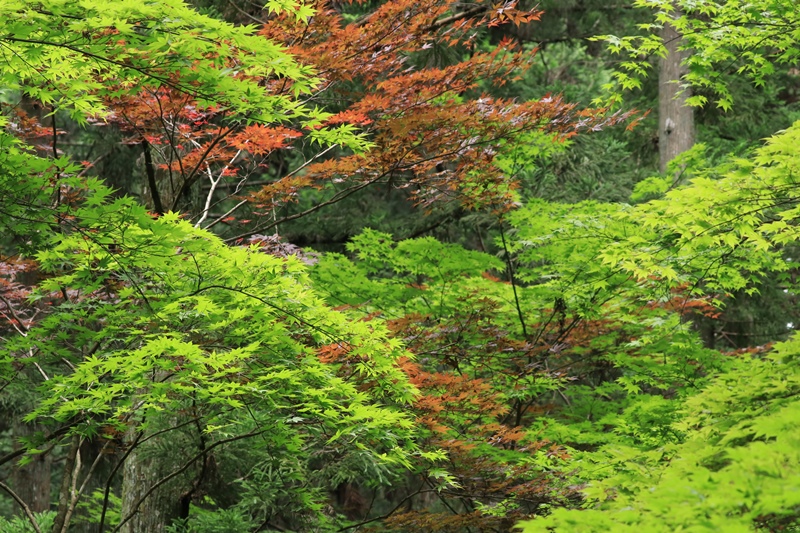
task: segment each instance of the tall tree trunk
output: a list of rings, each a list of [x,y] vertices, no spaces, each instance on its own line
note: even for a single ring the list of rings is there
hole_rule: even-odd
[[[18,467],[13,470],[11,482],[12,487],[16,493],[28,506],[32,512],[41,512],[50,510],[52,456],[49,452],[31,456],[33,461],[22,467]],[[36,425],[24,423],[21,419],[22,415],[17,414],[12,425],[15,445],[19,446],[20,439],[28,438],[34,435],[37,430]]]
[[[685,104],[691,93],[688,88],[681,93],[680,81],[686,70],[681,63],[688,55],[688,51],[680,51],[679,47],[684,43],[681,36],[672,25],[666,23],[661,33],[668,54],[660,60],[659,79],[659,144],[660,166],[661,172],[666,172],[668,163],[678,155],[692,147],[695,140],[695,133],[693,109]]]
[[[152,487],[169,473],[169,467],[175,468],[175,464],[170,464],[156,448],[156,443],[152,440],[136,446],[127,457],[123,469],[122,508],[121,512],[122,518],[131,517],[121,528],[120,533],[159,532],[181,515],[181,496],[184,491],[180,480],[173,480],[162,485],[151,492]],[[135,438],[135,431],[130,429],[127,440],[131,443]]]

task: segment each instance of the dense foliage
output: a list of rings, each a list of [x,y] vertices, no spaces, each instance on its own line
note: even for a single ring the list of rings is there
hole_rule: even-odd
[[[236,1],[9,1],[0,6],[0,229],[0,531],[115,531],[129,532],[354,531],[790,531],[800,526],[800,341],[792,332],[800,319],[796,301],[800,124],[797,112],[799,9],[790,1],[637,0],[610,7],[597,2],[546,2],[533,10],[515,2],[346,2],[271,0],[263,6]],[[683,36],[688,74],[676,82],[691,89],[702,143],[683,153],[660,175],[651,117],[654,82],[646,77],[656,56],[667,53],[658,31],[667,23]]]

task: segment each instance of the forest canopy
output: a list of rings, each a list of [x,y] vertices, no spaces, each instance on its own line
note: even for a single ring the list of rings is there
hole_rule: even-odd
[[[793,531],[800,526],[800,315],[796,293],[800,207],[795,192],[800,140],[800,9],[791,0],[629,0],[612,5],[602,2],[308,1],[128,0],[9,0],[0,8],[0,532],[460,532]]]

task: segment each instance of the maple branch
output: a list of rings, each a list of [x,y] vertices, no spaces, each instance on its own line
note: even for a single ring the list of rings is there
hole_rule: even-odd
[[[285,179],[293,176],[324,155],[339,145],[335,143],[317,154],[297,168],[280,179]],[[225,219],[250,200],[246,199],[239,203],[223,215],[219,217],[203,229],[208,229]],[[277,224],[277,223],[264,228],[259,229],[255,232],[247,235],[236,237],[236,239],[250,236],[263,229],[267,229]],[[284,220],[279,223],[282,223],[286,220]]]
[[[234,131],[234,126],[229,127],[226,131],[222,131],[224,127],[220,126],[216,137],[209,143],[207,148],[198,161],[198,162],[185,178],[179,189],[175,195],[173,202],[172,209],[175,210],[182,195],[186,193],[189,188],[199,179],[199,169],[214,148],[226,137]]]
[[[199,220],[195,223],[194,227],[196,228],[200,227],[200,225],[208,216],[211,205],[212,200],[218,184],[222,177],[221,175],[214,179],[210,169],[207,164],[207,173],[209,177],[211,184],[205,203],[204,207],[201,213]]]
[[[206,164],[207,173],[211,182],[211,186],[205,202],[204,209],[200,218],[195,225],[196,228],[199,228],[201,224],[208,216],[214,194],[218,185],[224,176],[224,174],[239,156],[243,150],[239,149],[235,154],[219,173],[215,180],[207,162]]]
[[[78,424],[82,420],[77,420],[72,423],[62,427],[52,433],[48,434],[43,438],[42,443],[45,443],[65,435],[70,429]],[[11,452],[0,458],[0,466],[20,456],[24,455],[27,451],[27,449],[23,447]]]
[[[314,324],[304,319],[296,313],[273,303],[266,299],[242,289],[221,285],[210,285],[199,288],[188,295],[195,296],[207,290],[214,289],[220,289],[238,293],[250,298],[254,299],[271,308],[279,312],[292,318],[311,329],[319,332],[325,335],[329,338],[341,343],[346,343],[345,339],[328,330]]]
[[[76,453],[76,462],[70,497],[63,521],[63,526],[59,529],[54,527],[53,532],[66,533],[70,523],[73,514],[80,498],[87,488],[88,484],[111,442],[111,440],[106,440],[102,448],[93,461],[80,487],[76,488],[78,476],[81,467],[80,462],[80,453]]]
[[[46,381],[50,381],[48,380],[50,379],[41,367],[38,362],[33,362],[33,364]]]
[[[107,156],[111,152],[106,152],[108,153],[102,154],[85,166],[85,168],[78,173],[76,177],[81,178],[82,177],[99,162]],[[93,145],[90,150],[93,151],[94,147]]]
[[[260,180],[248,181],[250,177],[255,173],[255,169],[244,174],[236,183],[219,183],[215,188],[216,190],[229,189],[234,189],[233,191],[213,203],[209,207],[209,216],[215,216],[211,212],[215,207],[236,195],[243,187],[251,187],[267,185],[275,183],[273,180]],[[240,202],[223,215],[219,217],[203,229],[207,229],[219,222],[223,221],[233,212],[249,201],[249,199],[245,199],[244,201]],[[210,189],[210,185],[202,185],[201,189]],[[266,161],[266,157],[263,157],[262,162]]]
[[[83,442],[82,436],[78,441],[77,452],[75,455],[74,469],[71,481],[69,494],[70,500],[70,504],[65,516],[63,525],[61,529],[58,533],[67,533],[67,529],[73,512],[79,496],[77,484],[82,464],[80,451],[80,447]],[[99,453],[96,459],[102,457]]]
[[[500,227],[500,232],[501,240],[507,265],[508,273],[514,296],[515,304],[523,335],[523,338],[528,339],[527,329],[523,313],[521,309],[515,278],[513,266],[511,259],[510,253],[508,249],[502,224],[502,221]]]
[[[10,301],[5,298],[1,293],[0,295],[0,301],[5,304],[6,308],[11,315],[13,320],[9,319],[5,312],[1,312],[11,324],[14,329],[24,337],[26,337],[29,329],[19,317],[16,312],[13,308]]]
[[[53,158],[56,159],[58,158],[57,139],[58,133],[55,115],[56,110],[54,106],[52,109],[51,121],[52,125],[52,146]]]
[[[387,519],[392,515],[410,499],[417,495],[425,493],[436,492],[436,489],[430,489],[422,490],[423,483],[419,489],[413,493],[408,495],[399,502],[394,508],[384,515],[374,518],[365,520],[361,522],[340,528],[337,533],[360,527],[367,524],[378,521]]]
[[[226,239],[225,243],[232,243],[240,239],[246,238],[289,221],[301,218],[318,210],[338,202],[359,191],[377,182],[388,175],[398,171],[410,170],[423,163],[456,155],[461,151],[469,147],[485,144],[491,141],[482,141],[467,144],[445,153],[436,154],[407,163],[403,162],[409,153],[424,143],[424,139],[396,161],[392,167],[382,172],[378,176],[354,186],[340,191],[327,201],[317,204],[306,210],[257,226],[245,233]],[[308,162],[285,177],[289,177],[300,170],[310,162]],[[332,145],[316,157],[320,156],[337,145]]]
[[[442,217],[422,228],[416,229],[409,234],[403,237],[397,236],[394,240],[399,241],[417,238],[439,227],[446,222],[451,221],[459,221],[464,214],[464,210],[460,208],[453,211],[445,212]]]
[[[151,191],[151,197],[153,201],[153,206],[154,210],[159,216],[164,214],[164,211],[157,186],[155,175],[155,168],[153,164],[150,148],[150,144],[145,138],[141,143],[143,149],[145,161],[145,165],[148,181],[148,185]]]
[[[433,23],[424,30],[429,31],[436,31],[442,27],[457,21],[475,16],[483,13],[488,10],[488,6],[483,5],[481,6],[477,6],[438,20]]]
[[[168,126],[164,116],[164,111],[161,100],[158,96],[156,91],[148,91],[155,101],[158,107],[158,118],[162,125],[162,127],[166,133],[169,140],[168,144],[169,148],[169,157],[166,162],[170,180],[170,188],[174,190],[172,175],[172,163],[176,159],[182,176],[185,172],[182,159],[176,148],[175,135],[177,128],[174,118]]]
[[[435,489],[432,482],[428,479],[426,479],[426,482],[434,491],[443,505],[449,509],[453,514],[457,516],[459,514],[450,504],[444,497],[441,491]],[[466,526],[466,532],[471,533],[472,529]]]
[[[70,448],[66,456],[63,471],[63,475],[59,492],[57,512],[52,528],[53,533],[62,533],[66,529],[68,522],[68,517],[71,513],[69,508],[72,500],[71,495],[74,493],[76,480],[80,470],[80,454],[79,452],[82,440],[78,435],[73,435]],[[69,489],[72,484],[72,491]]]
[[[237,182],[233,182],[221,183],[216,187],[217,190],[234,189],[238,192],[238,190],[245,186],[252,187],[262,186],[274,184],[274,180],[261,180],[247,181],[247,178],[244,179]],[[202,189],[207,190],[211,187],[207,184],[203,184],[201,187]]]
[[[386,172],[373,179],[341,191],[328,200],[305,210],[282,218],[278,220],[274,220],[266,224],[257,226],[252,230],[247,232],[224,240],[227,244],[251,236],[289,221],[300,218],[317,211],[322,208],[338,202],[360,190],[369,186],[384,177]]]
[[[36,533],[42,533],[38,523],[36,519],[28,505],[7,485],[0,480],[0,487],[8,493],[14,501],[16,501],[22,508]]]
[[[234,8],[241,14],[250,19],[254,22],[260,26],[263,26],[266,22],[252,15],[241,8],[232,0],[228,0],[229,4]]]
[[[249,198],[241,201],[232,208],[210,223],[205,227],[203,229],[207,230],[214,226],[218,223],[224,220],[241,207],[245,204],[249,202]]]

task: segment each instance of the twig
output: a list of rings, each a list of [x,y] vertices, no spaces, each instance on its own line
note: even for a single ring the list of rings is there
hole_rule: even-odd
[[[436,489],[429,489],[423,490],[421,485],[420,488],[415,492],[406,496],[390,511],[384,515],[374,518],[365,520],[361,522],[341,528],[336,532],[341,532],[360,527],[367,524],[389,518],[392,515],[410,499],[420,494],[424,493],[437,492]]]
[[[228,211],[207,225],[204,229],[208,230],[209,229],[218,223],[224,220],[243,205],[249,201],[249,198],[241,201]]]
[[[484,6],[477,6],[441,19],[436,21],[426,28],[427,31],[435,31],[442,27],[457,21],[475,16],[488,10],[488,6],[482,5]]]
[[[206,161],[206,169],[211,185],[209,192],[206,199],[205,205],[200,218],[197,222],[194,227],[199,228],[201,224],[208,216],[214,194],[218,185],[223,178],[226,171],[234,162],[242,152],[242,150],[238,150],[228,163],[223,168],[218,174],[216,180],[213,176],[210,167]]]
[[[47,375],[43,370],[40,365],[36,362],[33,362],[34,365],[45,380],[45,381],[49,381],[49,377]]]
[[[294,175],[333,149],[338,146],[338,144],[334,144],[315,155],[307,161],[297,168],[282,178],[280,179],[285,179]],[[203,229],[209,229],[229,216],[249,201],[247,199],[240,202],[226,213],[216,219]],[[249,236],[253,234],[249,234],[244,236]],[[234,239],[242,237],[241,236],[234,238]]]
[[[73,513],[81,496],[84,492],[92,476],[110,443],[113,441],[107,440],[100,451],[95,458],[88,471],[86,476],[76,492],[75,487],[78,473],[80,469],[80,452],[78,452],[75,473],[75,477],[73,480],[72,493],[69,507],[67,511],[63,528],[61,533],[66,533]]]
[[[515,302],[515,305],[521,326],[523,337],[528,341],[528,336],[523,313],[521,309],[514,273],[513,265],[507,245],[503,228],[501,221],[500,228],[500,235],[508,270],[509,280],[511,284]]]
[[[19,317],[16,312],[13,308],[11,302],[2,295],[0,293],[0,300],[5,304],[6,308],[11,315],[14,321],[10,320],[9,321],[14,328],[19,333],[23,336],[27,336],[28,327],[24,323]]]
[[[32,526],[36,533],[42,533],[38,523],[35,517],[30,509],[26,503],[9,487],[4,483],[0,480],[0,487],[4,490],[21,506],[30,522]]]

